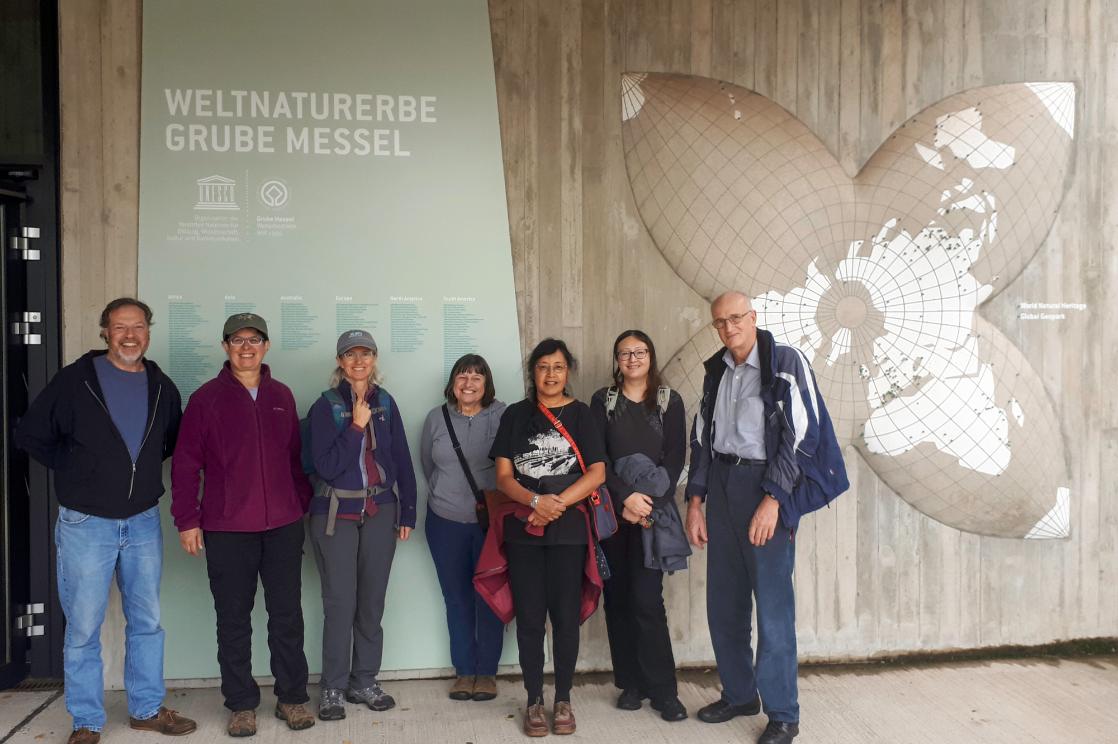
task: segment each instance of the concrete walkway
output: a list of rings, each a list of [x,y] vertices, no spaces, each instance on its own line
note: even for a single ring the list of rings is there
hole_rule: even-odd
[[[1005,744],[1118,741],[1118,656],[1065,660],[1031,660],[909,666],[807,668],[801,672],[802,733],[796,744],[835,744],[871,742]],[[380,714],[351,705],[345,722],[319,723],[308,732],[290,732],[271,716],[273,701],[266,689],[255,743],[348,744],[390,742],[394,744],[492,744],[527,741],[520,733],[522,687],[518,678],[502,679],[499,699],[485,703],[448,701],[445,680],[398,681],[385,684],[398,701],[398,709]],[[589,741],[625,744],[753,742],[764,726],[763,716],[713,726],[692,719],[674,724],[663,723],[648,707],[636,712],[621,712],[612,707],[616,693],[606,674],[580,675],[572,696],[580,729],[567,742]],[[0,741],[21,742],[65,742],[71,724],[60,696],[16,730],[10,730],[58,693],[0,692]],[[182,743],[230,742],[223,729],[227,718],[217,689],[174,690],[168,704],[200,722],[200,730]],[[153,744],[161,738],[129,730],[123,692],[106,693],[109,719],[102,741],[108,744]],[[692,713],[719,695],[716,673],[689,670],[681,674],[680,697]]]

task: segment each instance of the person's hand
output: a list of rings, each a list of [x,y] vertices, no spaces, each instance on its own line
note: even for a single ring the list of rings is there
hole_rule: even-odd
[[[551,494],[544,494],[540,496],[534,511],[548,523],[553,521],[561,516],[567,507],[562,500],[557,495]]]
[[[762,546],[774,536],[779,516],[779,503],[770,495],[766,495],[755,511],[749,526],[749,539],[751,544],[755,546]]]
[[[652,498],[645,494],[638,492],[634,492],[623,501],[624,506],[638,516],[638,518],[643,518],[648,516],[652,513],[653,503]]]
[[[685,525],[689,542],[694,546],[700,549],[704,548],[708,541],[707,526],[701,500],[697,497],[692,497],[688,507]]]
[[[203,543],[202,530],[199,528],[193,528],[179,532],[180,544],[184,551],[193,556],[197,556],[204,546]]]
[[[529,516],[527,521],[529,525],[540,527],[546,527],[548,523],[547,520],[537,514],[534,510]]]
[[[412,531],[412,527],[400,526],[398,532],[400,541],[407,541],[409,538]]]
[[[621,515],[624,520],[632,524],[639,524],[643,518],[637,514],[626,504],[623,508]]]
[[[360,398],[354,401],[352,416],[352,420],[355,425],[362,429],[367,426],[371,418],[371,408],[365,400]]]

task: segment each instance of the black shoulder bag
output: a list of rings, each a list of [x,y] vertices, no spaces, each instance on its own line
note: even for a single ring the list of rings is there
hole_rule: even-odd
[[[467,462],[455,432],[447,404],[443,404],[442,409],[443,417],[454,449],[471,490],[475,498],[475,506],[478,522],[484,532],[489,526],[489,514],[484,492],[479,489]]]

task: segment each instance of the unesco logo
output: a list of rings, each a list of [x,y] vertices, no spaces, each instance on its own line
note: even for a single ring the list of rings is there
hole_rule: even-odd
[[[283,181],[276,179],[272,179],[263,183],[259,191],[260,200],[266,206],[272,208],[279,208],[284,206],[288,202],[289,196],[289,189]]]

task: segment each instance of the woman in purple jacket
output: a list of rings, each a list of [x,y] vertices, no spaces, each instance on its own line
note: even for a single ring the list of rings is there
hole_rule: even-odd
[[[344,701],[363,703],[376,712],[393,708],[395,700],[382,689],[377,679],[382,659],[383,635],[381,624],[389,575],[398,539],[407,540],[416,522],[416,480],[400,413],[392,397],[378,384],[376,343],[367,331],[355,330],[344,332],[337,341],[337,366],[329,388],[310,408],[311,451],[316,472],[322,481],[311,504],[310,535],[321,579],[324,616],[322,673],[318,716],[323,720],[345,719]]]
[[[201,386],[191,397],[184,413],[172,464],[172,512],[183,549],[196,557],[204,544],[209,581],[217,618],[218,658],[225,706],[233,712],[226,730],[232,736],[250,736],[256,732],[255,712],[261,693],[251,673],[251,615],[258,577],[263,585],[268,616],[268,641],[278,703],[275,712],[293,731],[314,726],[314,717],[306,711],[308,670],[305,654],[301,602],[301,569],[304,534],[302,519],[311,496],[311,487],[302,469],[299,423],[292,392],[273,378],[263,360],[269,348],[267,324],[259,315],[244,313],[231,316],[224,325],[222,344],[228,358],[218,376]]]

